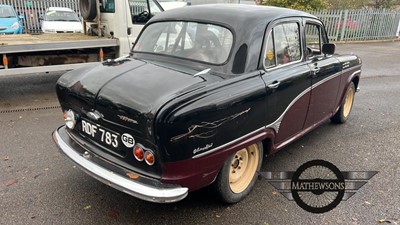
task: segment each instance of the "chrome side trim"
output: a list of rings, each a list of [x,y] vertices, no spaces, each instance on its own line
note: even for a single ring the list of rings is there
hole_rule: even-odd
[[[342,73],[343,72],[340,72],[336,73],[328,77],[323,79],[320,81],[314,84],[312,84],[311,89],[313,89],[328,81],[337,77],[341,75]]]
[[[272,123],[266,126],[265,128],[270,128],[274,129],[277,134],[279,131],[280,125],[283,118],[287,111],[302,97],[307,93],[313,89],[328,81],[337,77],[350,70],[354,69],[355,68],[350,68],[339,72],[338,72],[314,84],[312,84],[312,86],[306,89],[295,98],[288,106],[278,119]],[[353,76],[356,74],[361,72],[361,70],[356,70],[358,71],[353,72],[351,76]]]
[[[289,109],[302,97],[306,94],[313,89],[330,80],[337,77],[350,70],[354,70],[354,68],[349,68],[344,70],[343,70],[332,75],[314,84],[310,87],[306,89],[302,92],[294,99],[292,101],[287,107],[284,111],[279,118],[272,123],[265,126],[256,130],[236,139],[225,144],[210,150],[194,156],[192,157],[193,159],[202,157],[203,156],[210,154],[234,143],[242,139],[248,138],[250,136],[264,129],[270,128],[274,129],[277,134],[279,131],[280,126],[284,116]],[[361,72],[361,70],[356,70],[358,71],[353,72],[351,76],[353,76],[356,74]]]
[[[356,74],[361,73],[361,70],[356,70],[358,71],[353,72],[351,76],[354,76]]]
[[[312,89],[309,87],[297,96],[288,106],[278,119],[272,123],[256,130],[245,135],[236,139],[225,144],[210,150],[194,156],[192,157],[193,159],[197,158],[210,154],[234,143],[242,139],[248,138],[250,136],[262,130],[267,128],[271,128],[275,130],[276,133],[278,133],[281,122],[285,114],[294,103],[300,98]]]
[[[357,65],[359,66],[356,66],[342,70],[342,73],[349,72],[347,71],[353,70],[357,68],[361,68],[361,65]],[[361,71],[362,70],[358,70],[354,72],[353,75],[357,73],[360,73]]]
[[[281,115],[277,120],[270,124],[265,126],[265,128],[273,128],[277,134],[279,131],[280,125],[283,118],[287,111],[302,97],[310,91],[313,88],[309,87],[302,92],[294,99],[292,101],[287,107]]]
[[[139,176],[141,177],[138,179],[130,179],[119,172],[121,169],[107,161],[93,155],[87,151],[81,153],[68,144],[68,140],[64,140],[60,134],[64,131],[64,139],[66,133],[64,125],[53,132],[53,138],[56,144],[64,154],[80,167],[84,171],[91,176],[104,183],[114,188],[140,199],[152,202],[162,203],[175,202],[181,200],[187,196],[188,192],[188,188],[177,185],[164,184],[158,181]],[[102,161],[95,164],[95,160]],[[106,167],[114,168],[116,169],[109,169]]]
[[[256,133],[260,132],[260,131],[265,129],[266,128],[262,127],[241,137],[227,143],[215,148],[197,155],[194,155],[192,158],[194,159],[199,158],[206,155],[210,154],[234,143],[242,139],[245,139],[249,137],[250,136],[254,135]]]

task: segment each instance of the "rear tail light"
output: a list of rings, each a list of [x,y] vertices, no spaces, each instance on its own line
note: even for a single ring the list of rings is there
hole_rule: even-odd
[[[151,166],[152,165],[154,164],[155,160],[154,154],[150,151],[146,151],[144,156],[145,160],[146,163]]]
[[[64,111],[64,120],[66,125],[69,129],[73,129],[75,127],[76,123],[76,118],[75,113],[71,110],[66,110],[68,111]]]
[[[150,150],[146,149],[140,144],[136,144],[133,149],[133,154],[137,161],[143,161],[143,159],[146,163],[147,164],[151,166],[152,165],[155,163],[155,158],[154,153]]]
[[[143,161],[145,153],[144,152],[143,148],[141,146],[137,145],[134,148],[134,157],[139,161]]]

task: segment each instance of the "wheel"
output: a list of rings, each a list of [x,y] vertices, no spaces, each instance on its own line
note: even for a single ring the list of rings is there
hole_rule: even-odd
[[[346,92],[345,98],[342,104],[337,112],[331,119],[332,122],[340,124],[346,122],[346,121],[348,118],[352,108],[354,100],[355,92],[355,86],[353,82],[351,82]]]
[[[224,202],[231,203],[235,203],[240,201],[246,197],[250,192],[256,181],[258,177],[258,173],[261,167],[263,156],[263,149],[261,143],[257,143],[249,146],[238,151],[227,159],[224,164],[214,184],[214,188],[219,196]]]
[[[98,0],[80,0],[79,3],[81,13],[82,17],[86,20],[93,20],[96,18],[97,14],[96,1]]]

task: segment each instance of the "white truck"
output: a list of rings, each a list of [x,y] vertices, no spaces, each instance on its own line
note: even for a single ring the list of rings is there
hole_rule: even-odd
[[[129,54],[132,45],[143,26],[151,17],[163,11],[163,9],[157,0],[80,0],[80,11],[84,21],[84,26],[85,34],[68,33],[44,34],[31,35],[27,34],[19,35],[0,35],[0,54],[2,58],[0,66],[0,78],[5,76],[12,75],[50,72],[71,70],[80,67],[86,63],[92,63],[108,59],[121,57]]]

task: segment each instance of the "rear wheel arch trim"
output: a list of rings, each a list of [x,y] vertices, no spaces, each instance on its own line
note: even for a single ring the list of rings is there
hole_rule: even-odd
[[[351,83],[354,83],[355,88],[357,89],[360,77],[361,70],[357,70],[351,74],[348,79],[346,83],[346,85],[344,89],[343,90],[340,101],[339,102],[338,109],[342,103],[345,99],[345,95],[348,88]],[[357,81],[357,84],[354,82]]]
[[[358,75],[356,76],[354,76],[351,81],[352,82],[354,83],[356,90],[357,90],[359,84],[360,78],[360,76]]]
[[[265,139],[261,141],[263,146],[264,153],[262,153],[266,156],[271,154],[275,151],[273,151],[274,145],[273,146],[274,140],[274,138],[270,137],[269,137],[265,138]]]

